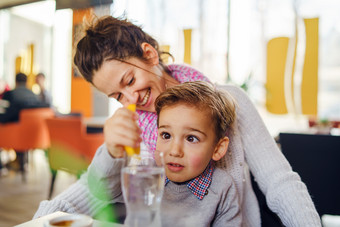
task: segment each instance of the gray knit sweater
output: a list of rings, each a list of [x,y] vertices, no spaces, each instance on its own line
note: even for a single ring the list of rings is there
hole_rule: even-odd
[[[204,227],[209,226],[234,227],[241,226],[241,215],[237,191],[234,183],[230,175],[224,170],[217,168],[216,167],[212,177],[212,181],[207,193],[202,200],[198,199],[185,184],[176,184],[170,181],[165,187],[162,201],[161,216],[162,226],[173,226],[175,222],[177,226],[200,226]],[[102,149],[96,153],[96,157],[89,167],[88,172],[89,187],[92,194],[99,198],[102,198],[102,188],[108,191],[111,198],[110,203],[123,202],[120,180],[120,171],[122,167],[122,159],[113,159],[106,150]]]
[[[252,172],[260,188],[265,195],[269,208],[278,215],[285,226],[302,227],[300,226],[318,227],[322,225],[320,219],[305,185],[301,180],[298,174],[294,172],[266,128],[254,105],[248,97],[240,88],[230,85],[220,86],[227,90],[235,99],[237,103],[236,114],[237,118],[234,129],[230,134],[230,142],[228,154],[219,163],[233,178],[240,197],[243,222],[241,226],[261,226],[260,214],[257,200],[251,186],[251,182],[249,176],[249,170]],[[94,215],[105,205],[100,201],[96,201],[91,194],[87,186],[87,176],[83,176],[76,183],[52,200],[41,202],[34,218],[48,214],[57,211],[62,211],[72,213],[76,212],[90,215]],[[98,149],[105,149],[104,146]]]
[[[180,185],[170,182],[166,185],[162,203],[162,226],[173,226],[176,222],[176,226],[185,226],[189,227],[193,226],[198,227],[214,226],[227,227],[234,227],[241,226],[242,221],[238,197],[235,185],[232,180],[231,176],[227,174],[225,170],[216,168],[213,175],[212,182],[208,190],[208,194],[201,200],[197,199],[188,188],[187,185]]]

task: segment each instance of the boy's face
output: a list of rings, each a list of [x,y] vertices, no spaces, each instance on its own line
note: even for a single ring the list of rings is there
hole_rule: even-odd
[[[172,182],[184,182],[196,177],[203,172],[212,158],[214,153],[216,144],[214,126],[212,125],[211,116],[203,110],[180,103],[175,105],[163,108],[159,115],[159,123],[157,145],[156,150],[164,153],[165,174]]]

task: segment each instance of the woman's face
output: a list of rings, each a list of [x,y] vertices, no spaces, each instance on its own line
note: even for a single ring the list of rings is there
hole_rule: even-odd
[[[159,94],[165,90],[166,86],[166,81],[169,76],[162,70],[158,64],[149,64],[137,58],[130,58],[124,62],[116,60],[111,60],[105,61],[99,69],[95,73],[94,71],[93,82],[94,86],[109,97],[115,98],[124,105],[135,103],[137,109],[145,111],[155,112],[154,103]]]

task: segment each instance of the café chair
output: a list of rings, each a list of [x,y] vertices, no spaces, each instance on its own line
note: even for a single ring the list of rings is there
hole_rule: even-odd
[[[104,137],[103,133],[96,133],[90,134],[86,133],[86,126],[83,122],[81,116],[64,116],[60,117],[57,117],[46,119],[47,127],[49,132],[51,144],[48,150],[47,154],[52,176],[48,198],[50,199],[52,195],[55,181],[58,169],[75,175],[79,178],[82,173],[86,170],[92,159],[97,149],[104,141]]]
[[[302,181],[305,183],[317,210],[320,216],[327,214],[332,215],[340,215],[340,180],[340,136],[313,134],[287,133],[279,133],[279,140],[281,147],[283,153],[291,165],[294,171],[300,175]]]
[[[26,172],[24,166],[26,162],[28,151],[36,149],[45,149],[49,147],[50,141],[45,119],[50,118],[54,116],[54,111],[50,108],[35,108],[31,109],[24,109],[20,111],[19,117],[19,121],[11,123],[0,124],[0,147],[4,149],[12,149],[17,152],[20,164],[20,170],[22,174],[22,178],[25,183],[26,179]]]

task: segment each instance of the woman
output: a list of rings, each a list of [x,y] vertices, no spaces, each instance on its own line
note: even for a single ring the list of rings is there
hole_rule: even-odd
[[[99,148],[96,155],[110,150],[120,141],[125,139],[123,135],[113,138],[109,135],[123,124],[129,121],[134,121],[138,118],[138,123],[129,128],[130,139],[135,137],[134,142],[128,145],[135,147],[141,142],[140,133],[145,144],[152,153],[155,149],[157,134],[157,118],[154,107],[154,102],[158,95],[167,88],[183,82],[200,80],[209,81],[206,77],[196,70],[188,66],[182,65],[171,65],[165,66],[160,58],[162,53],[158,48],[158,43],[140,28],[123,19],[121,20],[108,16],[99,19],[87,28],[86,35],[78,42],[74,62],[85,79],[109,97],[115,98],[124,105],[136,103],[138,117],[130,112],[119,109],[111,118],[107,120],[104,127],[105,139],[105,144]],[[252,189],[249,174],[249,169],[255,177],[263,193],[271,210],[278,214],[283,224],[287,226],[321,226],[319,217],[305,186],[298,175],[292,171],[291,167],[280,151],[269,133],[252,103],[244,92],[235,86],[224,86],[235,99],[238,105],[236,112],[237,120],[233,131],[229,131],[230,147],[227,159],[223,159],[220,163],[233,177],[240,196],[242,214],[244,219],[243,226],[260,226],[261,224],[258,202]],[[81,180],[50,202],[43,202],[35,217],[46,214],[45,208],[50,212],[61,210],[68,212],[78,212],[94,215],[103,204],[95,199],[85,200],[91,202],[91,206],[84,204],[85,198],[93,196],[88,193],[86,174]]]

